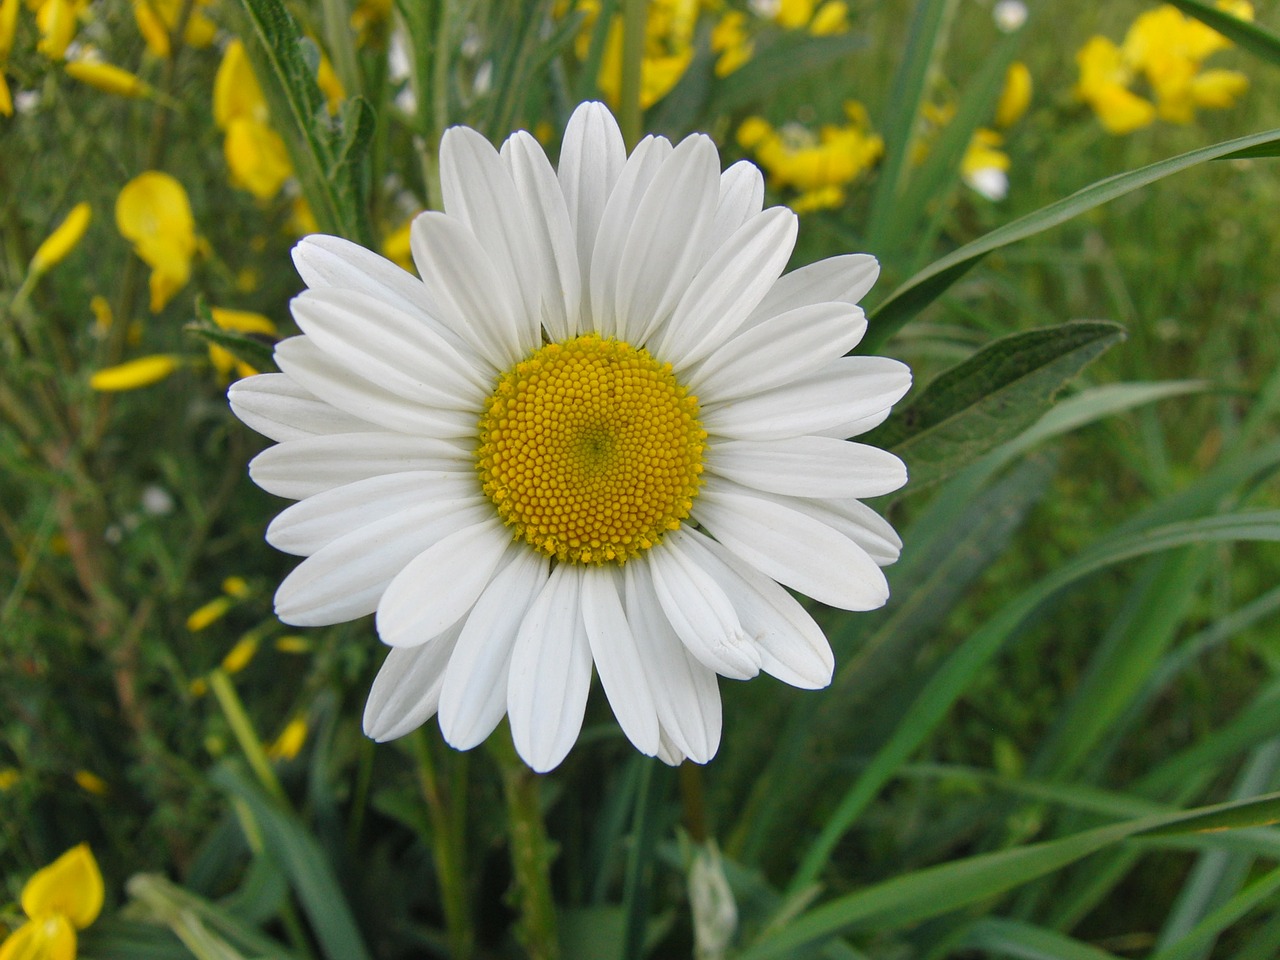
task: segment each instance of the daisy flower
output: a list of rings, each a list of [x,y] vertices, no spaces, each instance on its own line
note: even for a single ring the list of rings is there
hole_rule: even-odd
[[[437,714],[445,740],[461,750],[480,744],[507,715],[518,754],[537,772],[556,768],[579,736],[594,669],[624,733],[639,750],[669,763],[709,761],[718,748],[722,719],[716,675],[743,680],[764,671],[794,686],[819,689],[831,681],[833,654],[819,626],[785,587],[842,610],[876,609],[889,595],[880,567],[895,560],[901,545],[890,525],[858,499],[889,493],[907,479],[899,458],[847,439],[879,424],[910,385],[909,370],[894,359],[846,355],[866,330],[859,301],[879,273],[870,255],[838,256],[783,275],[798,230],[794,212],[764,208],[762,175],[746,161],[722,171],[714,142],[696,133],[678,143],[647,136],[628,157],[616,121],[602,104],[586,103],[569,119],[557,171],[528,132],[514,133],[498,151],[471,128],[450,128],[439,149],[445,212],[424,212],[412,223],[411,249],[421,280],[372,252],[334,236],[307,236],[293,252],[306,289],[290,305],[301,334],[277,345],[278,372],[240,380],[229,389],[232,409],[246,424],[277,442],[249,465],[258,486],[293,501],[266,531],[273,547],[306,558],[278,587],[275,612],[288,625],[328,625],[375,613],[378,635],[392,648],[373,685],[364,714],[365,731],[380,742],[404,735]]]

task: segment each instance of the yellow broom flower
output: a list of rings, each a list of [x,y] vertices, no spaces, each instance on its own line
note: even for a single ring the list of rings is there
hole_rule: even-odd
[[[86,201],[77,204],[60,224],[40,245],[32,258],[29,269],[31,273],[37,276],[42,275],[66,257],[82,239],[92,218],[92,209]]]
[[[255,312],[213,307],[210,312],[216,324],[223,329],[248,334],[259,334],[273,337],[278,333],[275,324],[266,316]],[[236,379],[254,375],[259,372],[249,364],[237,358],[227,349],[216,344],[210,344],[209,349],[210,362],[222,378],[228,379],[234,371]]]
[[[118,392],[143,388],[161,381],[173,373],[179,367],[179,359],[171,355],[150,355],[97,371],[90,377],[89,384],[93,390],[101,392]]]
[[[100,913],[104,898],[104,885],[100,870],[87,844],[82,843],[63,854],[57,860],[33,874],[21,892],[20,903],[29,920],[9,935],[0,946],[0,960],[73,960],[76,954],[76,931],[88,927]]]
[[[65,66],[66,73],[74,79],[108,93],[130,98],[145,96],[151,92],[151,87],[134,74],[117,66],[106,63],[84,60],[68,62]]]
[[[134,252],[152,268],[150,279],[150,308],[153,313],[160,311],[189,280],[192,260],[198,246],[190,204],[185,190],[175,178],[161,171],[146,171],[133,179],[121,190],[115,208],[117,226],[121,234],[133,244]]]
[[[290,720],[276,740],[268,747],[267,754],[271,759],[280,760],[292,760],[296,757],[305,743],[307,732],[307,725],[305,717],[299,716]]]

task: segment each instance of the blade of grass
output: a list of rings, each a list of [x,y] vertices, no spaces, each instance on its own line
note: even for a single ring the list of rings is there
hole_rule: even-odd
[[[1026,960],[1118,960],[1116,955],[1055,931],[1014,920],[989,917],[974,922],[960,942],[960,946],[971,949],[989,951],[998,955]]]
[[[1262,25],[1238,18],[1218,7],[1196,0],[1168,0],[1171,4],[1186,14],[1197,19],[1225,36],[1239,46],[1273,64],[1280,64],[1280,35]]]
[[[1260,511],[1209,517],[1148,530],[1129,536],[1107,538],[1071,562],[1050,574],[1009,604],[973,634],[946,659],[915,700],[905,709],[901,722],[887,742],[849,788],[828,821],[807,850],[788,887],[789,894],[816,882],[837,843],[888,781],[934,729],[1003,644],[1033,611],[1063,588],[1084,577],[1128,559],[1184,545],[1215,540],[1280,540],[1280,511]]]
[[[1002,247],[1050,229],[1104,203],[1203,162],[1229,156],[1243,150],[1280,143],[1280,130],[1272,130],[1215,144],[1101,180],[991,232],[941,258],[900,285],[871,313],[869,331],[859,347],[860,352],[873,353],[903,325],[936,299],[987,254]]]

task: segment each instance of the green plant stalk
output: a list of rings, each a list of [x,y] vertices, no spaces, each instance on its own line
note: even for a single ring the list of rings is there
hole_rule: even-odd
[[[286,794],[273,769],[260,739],[229,676],[220,668],[215,668],[208,676],[208,683],[249,764],[262,787],[275,799],[287,803]]]
[[[643,58],[644,54],[647,12],[646,0],[624,0],[623,42],[620,93],[620,126],[628,150],[633,149],[640,138],[642,130],[642,112],[641,103]]]
[[[553,853],[542,815],[540,777],[527,768],[517,755],[511,741],[505,736],[490,737],[490,750],[500,767],[507,813],[510,853],[520,917],[517,934],[530,960],[558,960],[560,953],[555,907],[550,884],[550,869]]]
[[[432,851],[442,898],[451,957],[461,960],[468,960],[474,953],[474,932],[467,893],[466,871],[463,859],[462,826],[453,808],[461,805],[458,796],[447,796],[441,789],[427,735],[419,727],[407,739],[416,764],[419,783],[430,817],[433,835]]]

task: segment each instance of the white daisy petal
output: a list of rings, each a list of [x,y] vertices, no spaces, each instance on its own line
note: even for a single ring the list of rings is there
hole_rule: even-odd
[[[734,333],[784,269],[793,248],[798,227],[797,215],[785,208],[775,207],[761,213],[744,224],[715,252],[687,286],[668,325],[663,329],[654,348],[660,355],[680,358],[675,368],[680,371],[711,353]]]
[[[746,637],[731,601],[706,571],[701,569],[669,535],[662,543],[649,551],[647,557],[654,592],[671,627],[689,651],[702,663],[716,672],[731,679],[747,679],[756,675],[760,666],[759,655]]]
[[[879,274],[879,264],[875,258],[866,254],[851,254],[826,259],[807,265],[782,276],[751,314],[746,323],[748,327],[778,314],[801,307],[823,302],[837,301],[857,304],[873,286]]]
[[[391,650],[379,671],[366,702],[362,726],[366,735],[379,742],[395,739],[411,732],[435,714],[439,703],[445,670],[457,642],[460,627],[454,627],[430,642],[413,648]]]
[[[598,675],[619,724],[630,741],[643,753],[652,757],[658,750],[659,724],[652,694],[645,676],[644,664],[619,597],[617,575],[613,569],[588,567],[583,571],[581,604],[584,624]]]
[[[710,433],[736,439],[769,440],[816,433],[839,424],[882,412],[905,394],[911,385],[910,369],[898,361],[880,357],[854,356],[838,358],[820,372],[803,381],[764,391],[736,401],[709,403],[703,407],[702,424]]]
[[[305,292],[291,301],[291,311],[297,324],[315,345],[332,357],[358,368],[362,375],[408,399],[447,409],[475,410],[491,388],[491,377],[454,349],[445,340],[415,318],[357,291],[332,289]]]
[[[855,499],[845,500],[812,500],[778,496],[771,498],[779,503],[817,520],[841,533],[866,552],[878,566],[886,566],[897,561],[902,547],[902,542],[888,521],[883,518],[872,508]]]
[[[508,678],[508,713],[513,740],[519,755],[537,772],[548,772],[564,759],[577,737],[584,718],[591,677],[591,651],[583,620],[580,596],[581,566],[561,565],[556,568],[526,614],[517,635]]]
[[[408,436],[380,431],[309,437],[282,442],[261,452],[249,464],[250,476],[259,487],[274,495],[300,500],[328,490],[371,477],[413,471],[461,472],[471,466],[470,452],[450,441]]]
[[[239,419],[252,429],[278,442],[317,435],[349,433],[378,429],[374,424],[354,417],[318,398],[283,373],[267,373],[244,378],[233,383],[228,390],[228,400],[233,411]]]
[[[863,336],[867,325],[861,309],[848,304],[832,302],[809,305],[785,312],[740,332],[688,374],[689,387],[707,402],[724,402],[785,385],[817,373],[850,350]]]
[[[720,544],[692,530],[679,533],[686,538],[684,545],[730,596],[746,631],[760,651],[761,669],[786,683],[806,689],[819,689],[830,683],[834,667],[834,655],[819,626],[797,601],[772,579],[758,572]]]
[[[699,662],[679,639],[662,611],[646,563],[628,563],[623,568],[627,617],[635,637],[642,638],[643,655],[640,659],[653,694],[662,734],[658,756],[663,757],[661,742],[669,742],[681,757],[687,757],[697,763],[706,763],[715,755],[720,741],[722,722],[721,704],[715,671]]]
[[[707,452],[707,470],[756,490],[799,497],[849,498],[872,497],[888,493],[901,487],[907,480],[906,467],[896,455],[872,446],[824,437],[807,436],[767,441],[722,441],[711,445]]]
[[[364,526],[333,541],[298,565],[282,582],[275,595],[275,613],[286,624],[298,626],[324,626],[372,614],[388,585],[414,558],[451,533],[491,518],[492,509],[474,501],[434,500]]]
[[[582,332],[594,331],[608,337],[618,333],[616,308],[623,253],[629,232],[639,213],[639,208],[648,188],[674,150],[667,138],[646,136],[637,146],[620,172],[601,217],[598,236],[588,259],[590,270],[584,274],[584,289],[588,292],[591,317],[582,319]]]
[[[532,239],[531,228],[508,168],[492,145],[477,132],[466,127],[456,126],[445,130],[440,147],[440,171],[443,201],[446,213],[469,227],[499,273],[509,278],[527,323],[536,324],[541,312],[543,271]],[[536,337],[536,329],[525,334],[531,338]]]
[[[504,369],[531,352],[537,340],[535,318],[524,312],[513,279],[498,270],[474,234],[465,224],[442,213],[429,210],[416,217],[411,226],[410,241],[413,258],[424,281],[438,298],[440,319],[497,369]]]
[[[714,476],[708,480],[693,509],[693,517],[721,543],[759,571],[785,585],[829,605],[846,610],[869,610],[883,606],[889,595],[884,575],[863,549],[836,530],[810,516],[764,496],[758,497],[739,492]]]
[[[483,741],[499,723],[507,710],[508,673],[518,629],[529,607],[548,580],[549,559],[532,551],[513,551],[507,564],[495,574],[468,615],[445,673],[439,708],[440,727],[446,741],[458,749],[470,749]]]
[[[483,502],[473,470],[451,472],[435,471],[414,471],[381,473],[312,495],[282,511],[268,527],[265,539],[276,549],[299,556],[309,556],[335,540],[364,526],[428,500],[472,500],[477,503]]]
[[[606,107],[599,103],[585,103],[576,108],[570,119],[563,137],[558,174],[573,232],[580,266],[580,287],[584,292],[588,289],[593,254],[605,209],[627,159],[625,144],[618,125]]]
[[[491,580],[494,571],[512,545],[510,536],[498,518],[492,516],[448,534],[412,560],[392,580],[377,605],[376,622],[378,633],[383,642],[393,647],[417,645],[440,633],[466,616]]]
[[[659,749],[656,755],[664,763],[672,767],[677,767],[687,758],[664,728],[660,733]]]
[[[515,184],[529,223],[542,274],[540,281],[542,299],[540,312],[542,323],[552,340],[565,340],[577,326],[582,287],[582,277],[575,238],[564,195],[554,170],[538,142],[525,131],[518,131],[503,144],[501,154]]]
[[[749,161],[742,160],[735,163],[725,170],[720,179],[720,190],[713,225],[707,237],[707,251],[709,255],[723,245],[738,228],[762,211],[765,192],[763,177],[759,168]]]
[[[408,399],[368,379],[341,361],[324,352],[305,335],[284,340],[276,345],[275,358],[282,371],[307,390],[349,414],[387,429],[428,437],[463,437],[475,435],[475,416],[466,412],[428,406]]]
[[[637,207],[623,246],[618,272],[614,306],[618,338],[641,344],[670,316],[687,291],[699,265],[715,209],[720,168],[714,143],[707,137],[695,134],[683,139],[658,171]]]
[[[860,417],[817,430],[813,431],[814,435],[844,439],[860,435],[869,431],[886,420],[892,411],[892,407],[888,407],[869,416]]]

